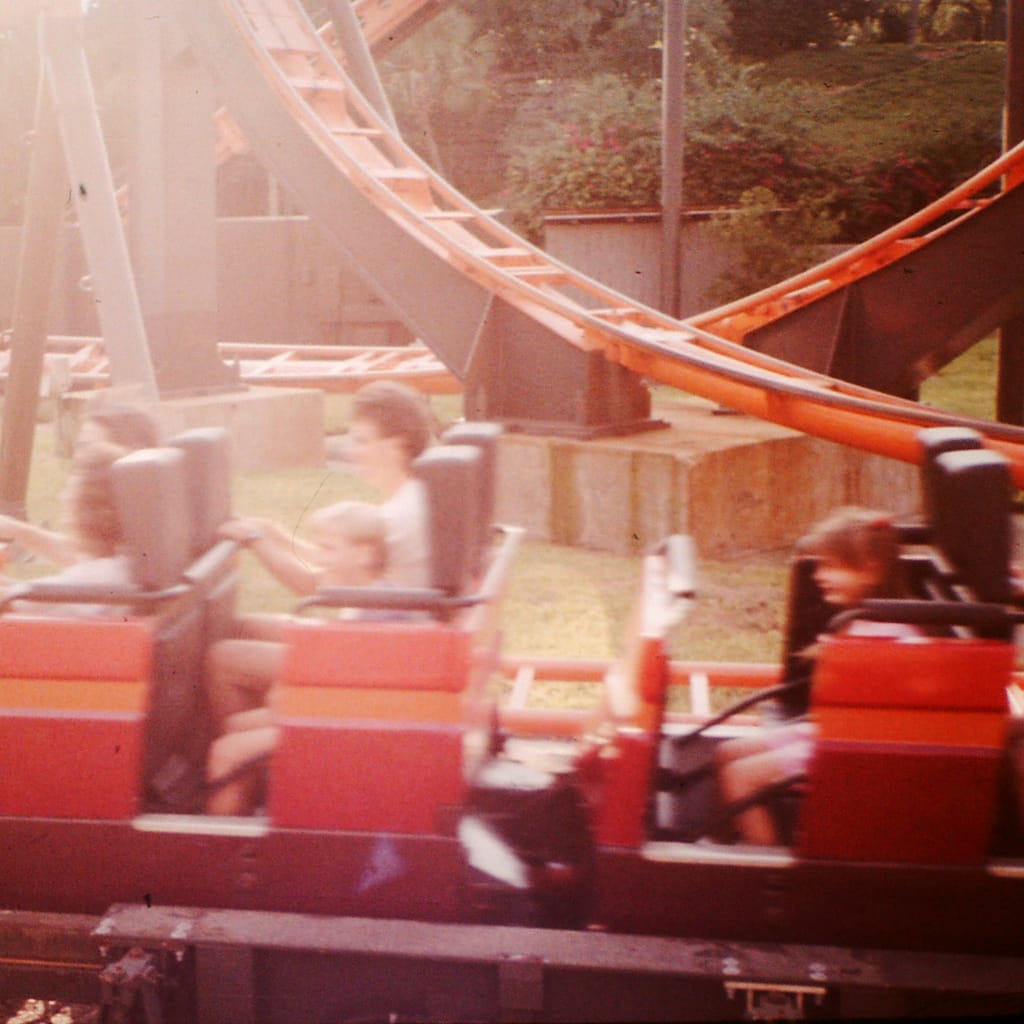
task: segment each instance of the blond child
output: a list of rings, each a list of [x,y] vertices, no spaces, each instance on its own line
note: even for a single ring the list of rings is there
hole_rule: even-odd
[[[212,714],[223,734],[211,745],[207,766],[207,778],[213,783],[230,775],[247,762],[274,749],[279,733],[271,711],[273,683],[279,678],[285,649],[281,637],[290,617],[263,617],[248,620],[246,636],[222,641],[212,647],[208,660],[208,691]],[[355,587],[380,585],[387,567],[387,522],[378,505],[354,501],[341,503],[316,511],[310,518],[310,550],[321,587]],[[211,814],[238,814],[246,807],[251,780],[237,779],[215,790],[207,806]],[[341,615],[362,616],[360,611],[343,610]]]

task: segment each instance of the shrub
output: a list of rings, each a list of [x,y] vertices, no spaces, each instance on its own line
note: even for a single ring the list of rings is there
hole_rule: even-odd
[[[779,0],[728,0],[731,16],[733,50],[738,55],[762,58],[776,56],[789,50],[802,49],[809,45],[830,46],[836,42],[838,25],[831,15],[831,8],[835,5],[826,0],[785,0],[785,12],[781,14]]]
[[[713,224],[712,235],[716,241],[742,255],[729,271],[719,277],[710,291],[711,302],[721,304],[755,292],[795,274],[821,261],[823,257],[822,246],[837,238],[839,226],[822,203],[805,203],[789,209],[781,208],[778,197],[769,189],[758,187],[744,193],[736,211]]]
[[[842,240],[861,241],[891,226],[932,202],[969,177],[997,155],[999,143],[983,132],[968,133],[962,137],[939,140],[913,154],[901,152],[894,159],[888,158],[849,168],[842,175],[829,200],[829,206],[834,217],[842,223]]]
[[[533,0],[528,4],[515,0],[463,0],[462,6],[473,19],[480,34],[492,34],[501,40],[502,64],[507,70],[522,71],[528,69],[539,71],[555,66],[566,57],[583,51],[600,16],[594,5],[568,0]]]
[[[688,97],[685,180],[686,201],[689,205],[709,207],[736,204],[745,191],[758,187],[770,189],[780,201],[789,203],[809,194],[820,194],[831,186],[832,174],[821,148],[814,143],[814,112],[820,108],[825,94],[821,87],[787,82],[757,84],[755,68],[740,68],[731,62],[719,60],[705,65],[694,77]]]
[[[921,39],[934,41],[975,40],[1000,37],[1000,3],[990,0],[918,0],[918,33]],[[884,0],[878,13],[877,23],[879,37],[882,42],[905,43],[911,41],[914,0]]]
[[[458,8],[449,8],[396,48],[381,64],[381,78],[402,134],[426,160],[442,173],[446,173],[439,146],[448,120],[480,121],[486,119],[496,100],[488,78],[497,59],[495,39],[477,34],[471,18]]]
[[[511,139],[512,153],[508,169],[508,191],[518,227],[536,238],[543,209],[633,207],[657,204],[660,182],[659,98],[655,84],[635,85],[622,77],[606,73],[574,87],[566,97],[553,99],[540,92],[522,113]]]
[[[698,48],[691,34],[690,44],[699,51],[687,72],[684,202],[691,207],[710,208],[735,205],[750,188],[768,188],[782,204],[827,202],[833,220],[842,225],[842,241],[858,242],[902,219],[970,176],[999,154],[1003,47],[995,44],[956,44],[923,61],[910,48],[877,46],[793,55],[781,61],[781,81],[761,65],[742,67],[704,39]],[[554,81],[542,84],[520,112],[515,131],[506,138],[512,170],[507,179],[507,203],[536,236],[542,209],[658,205],[660,189],[660,102],[658,82],[636,83],[620,75],[607,74],[575,83],[563,97]]]

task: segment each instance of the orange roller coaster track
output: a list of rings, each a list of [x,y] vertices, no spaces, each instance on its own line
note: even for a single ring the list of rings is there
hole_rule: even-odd
[[[418,334],[462,380],[474,372],[474,344],[490,303],[498,298],[540,326],[554,343],[603,353],[606,359],[650,378],[796,430],[906,461],[918,461],[916,434],[923,426],[969,422],[1011,460],[1016,481],[1024,483],[1024,430],[983,421],[969,421],[792,365],[725,340],[741,321],[773,316],[805,295],[898,256],[899,250],[931,244],[931,236],[912,236],[926,225],[948,220],[931,235],[949,234],[1020,191],[1024,150],[1020,145],[941,201],[845,257],[748,300],[683,323],[609,289],[551,258],[481,211],[438,176],[389,129],[360,94],[297,2],[290,0],[221,0],[214,4],[183,0],[178,5],[194,46],[216,75],[227,104],[266,163],[297,193],[313,217],[366,265],[378,286],[416,326]],[[1003,189],[982,204],[981,195],[1002,179]]]

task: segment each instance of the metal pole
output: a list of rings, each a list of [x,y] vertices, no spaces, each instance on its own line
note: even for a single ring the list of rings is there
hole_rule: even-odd
[[[661,305],[664,312],[678,318],[680,314],[681,273],[682,269],[680,234],[683,203],[685,86],[685,43],[687,23],[686,0],[664,0],[662,84],[662,216]]]
[[[1004,149],[1009,149],[1024,139],[1024,0],[1007,0],[1005,106],[1005,126]]]
[[[67,188],[56,118],[44,62],[41,58],[24,220],[22,227],[16,289],[14,299],[9,376],[3,409],[3,427],[0,439],[0,511],[24,518],[38,401],[47,337],[47,315]],[[44,15],[40,15],[38,32],[42,33]]]
[[[1024,0],[1008,0],[1006,7],[1006,52],[1004,150],[1024,140]],[[1018,316],[1002,324],[999,334],[997,405],[996,415],[999,421],[1024,426],[1024,317]]]
[[[75,207],[94,290],[100,322],[110,359],[112,384],[131,386],[141,399],[157,398],[156,382],[113,182],[82,39],[82,10],[74,8],[49,18],[42,53],[42,62],[51,87]]]

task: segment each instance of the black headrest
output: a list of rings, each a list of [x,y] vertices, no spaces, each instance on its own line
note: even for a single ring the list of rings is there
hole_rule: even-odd
[[[934,458],[932,540],[951,563],[960,582],[970,587],[978,600],[1005,602],[1010,596],[1009,574],[1011,551],[1011,514],[1012,482],[1008,462],[1000,454],[986,449],[948,451]]]
[[[478,523],[479,536],[477,550],[481,559],[486,550],[494,518],[498,449],[498,445],[503,429],[500,424],[482,421],[463,421],[448,428],[441,437],[444,445],[471,445],[479,448],[482,458],[479,494]],[[481,568],[479,564],[472,568],[477,573]]]
[[[191,540],[190,552],[194,555],[200,554],[214,543],[217,529],[231,514],[231,487],[229,441],[227,431],[218,427],[206,427],[189,430],[171,439],[169,445],[184,451]]]
[[[946,452],[953,451],[982,449],[984,440],[977,431],[964,427],[936,427],[919,431],[918,439],[922,447],[921,471],[922,475],[922,489],[926,516],[930,519],[934,519],[935,505],[934,486],[935,472],[935,460]]]
[[[140,449],[118,460],[112,467],[114,493],[134,581],[145,590],[161,590],[179,581],[190,559],[191,526],[185,467],[185,455],[179,448]]]
[[[438,445],[429,449],[413,463],[414,473],[426,486],[428,506],[428,532],[431,548],[431,587],[449,594],[458,593],[466,588],[477,561],[479,536],[478,515],[482,456],[478,447],[466,445]]]

